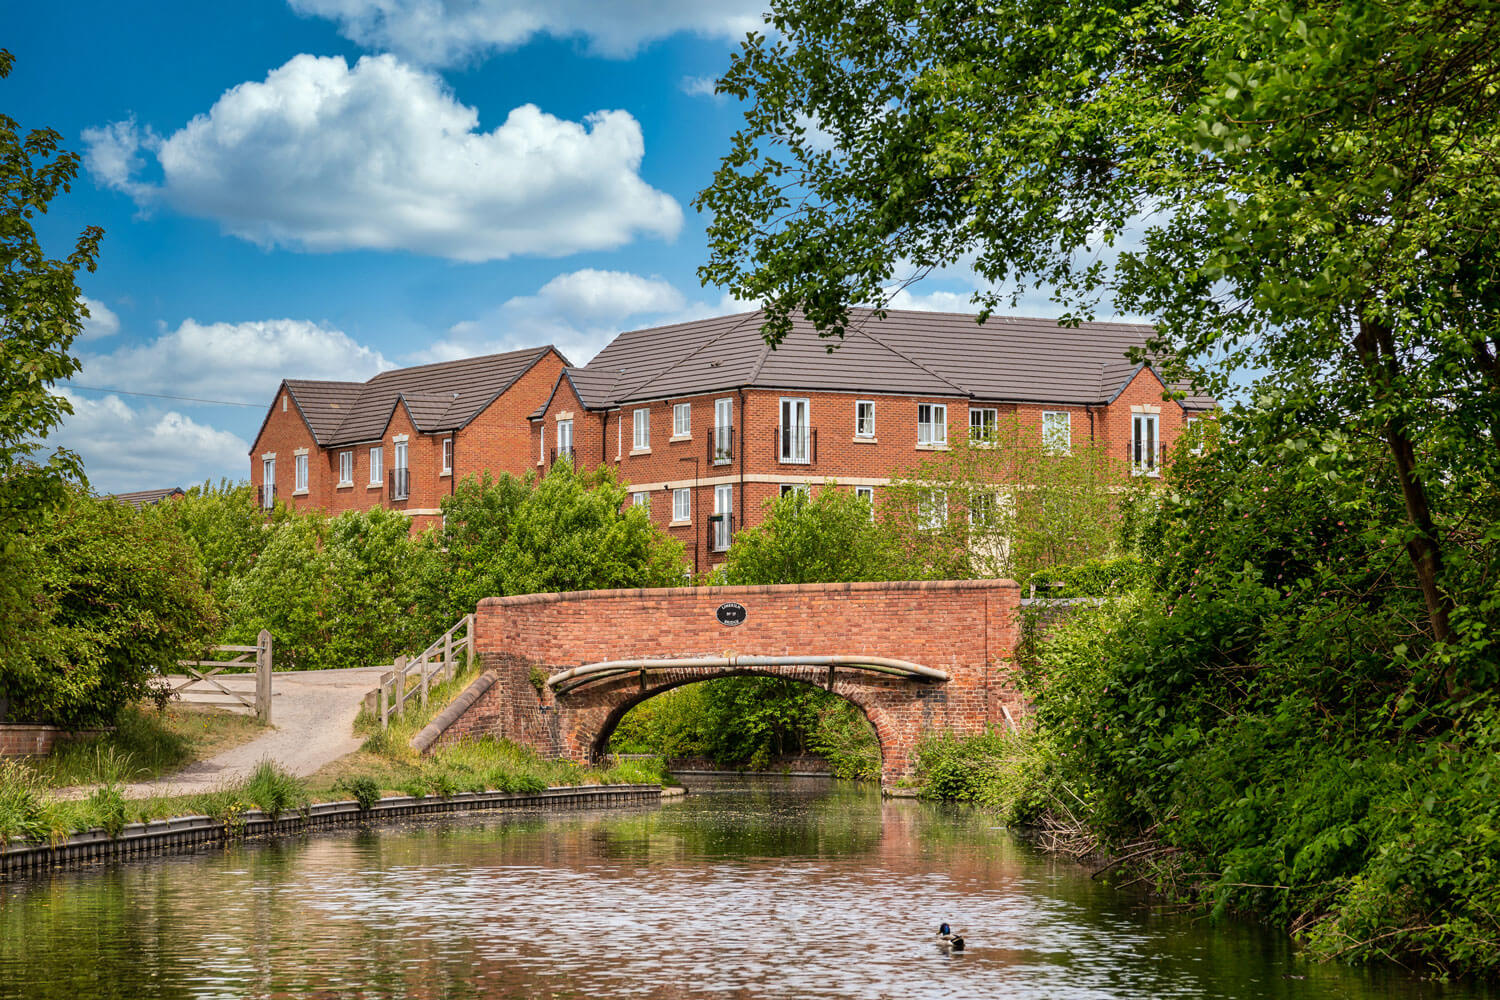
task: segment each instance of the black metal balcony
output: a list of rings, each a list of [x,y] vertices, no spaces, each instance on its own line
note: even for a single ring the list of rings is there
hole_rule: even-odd
[[[732,427],[724,426],[716,426],[711,429],[707,444],[707,460],[712,465],[721,465],[730,463],[734,457],[734,431]]]
[[[389,499],[393,501],[404,501],[409,498],[410,472],[408,468],[398,468],[390,471],[388,477]]]
[[[782,464],[815,464],[817,460],[817,431],[804,425],[778,426],[775,430],[775,445],[777,460]]]
[[[732,512],[727,514],[713,514],[708,519],[708,547],[711,552],[720,552],[727,551],[731,543],[734,527],[734,520]]]

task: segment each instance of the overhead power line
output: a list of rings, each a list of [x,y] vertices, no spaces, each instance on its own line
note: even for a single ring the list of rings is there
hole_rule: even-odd
[[[164,394],[158,394],[110,388],[68,384],[66,388],[113,393],[135,396],[219,405],[227,405],[256,408],[261,408],[263,404],[211,399]]]

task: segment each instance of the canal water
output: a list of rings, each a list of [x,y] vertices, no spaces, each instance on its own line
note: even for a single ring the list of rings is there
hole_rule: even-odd
[[[981,813],[906,801],[883,802],[875,790],[815,778],[695,783],[689,797],[652,809],[594,813],[486,815],[252,845],[0,884],[0,998],[697,998],[1393,998],[1489,996],[1475,989],[1434,984],[1392,970],[1363,971],[1302,961],[1282,935],[1245,923],[1214,924],[1169,912],[1141,896],[1099,885],[1078,868],[1028,849]],[[944,920],[965,930],[970,947],[961,955],[944,954],[934,931]]]

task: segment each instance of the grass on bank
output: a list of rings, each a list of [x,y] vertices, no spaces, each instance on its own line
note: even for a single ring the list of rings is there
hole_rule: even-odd
[[[247,779],[200,794],[126,799],[119,785],[140,775],[138,765],[125,766],[125,745],[135,749],[160,744],[161,752],[149,759],[182,761],[180,742],[192,747],[196,734],[146,727],[138,733],[136,720],[121,728],[130,735],[123,743],[81,746],[61,760],[34,764],[0,759],[0,842],[15,838],[56,844],[73,833],[100,827],[115,836],[126,824],[185,815],[204,815],[232,825],[252,808],[274,815],[301,811],[314,802],[354,799],[367,809],[385,795],[446,797],[465,792],[537,792],[549,787],[616,784],[667,784],[664,762],[657,758],[623,761],[606,768],[591,768],[569,761],[542,759],[535,751],[504,740],[484,737],[441,748],[425,758],[411,748],[410,739],[477,676],[477,669],[467,669],[453,679],[430,688],[427,708],[414,703],[384,731],[369,713],[361,713],[355,729],[368,735],[363,748],[304,779],[292,776],[270,761],[263,761]],[[61,775],[69,782],[98,784],[86,799],[63,800],[51,794]],[[178,725],[192,732],[194,721]]]
[[[43,786],[49,788],[148,781],[246,743],[267,729],[253,717],[219,709],[174,703],[161,711],[148,704],[131,707],[122,712],[113,731],[59,744],[48,757],[25,762]]]

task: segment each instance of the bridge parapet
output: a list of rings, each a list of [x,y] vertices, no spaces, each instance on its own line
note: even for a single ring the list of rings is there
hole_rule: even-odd
[[[444,737],[487,731],[530,745],[547,755],[586,761],[602,751],[617,721],[638,702],[682,684],[736,673],[781,676],[827,687],[859,706],[874,724],[882,746],[884,782],[910,775],[914,745],[927,732],[977,733],[1022,708],[1012,671],[1018,631],[1019,587],[1009,580],[909,581],[743,587],[640,589],[528,595],[483,600],[476,611],[476,647],[483,664],[500,678]],[[716,665],[623,669],[593,683],[556,693],[544,680],[587,663],[697,658]],[[875,672],[827,660],[915,663],[949,679]],[[743,612],[718,613],[725,605],[737,605]]]

